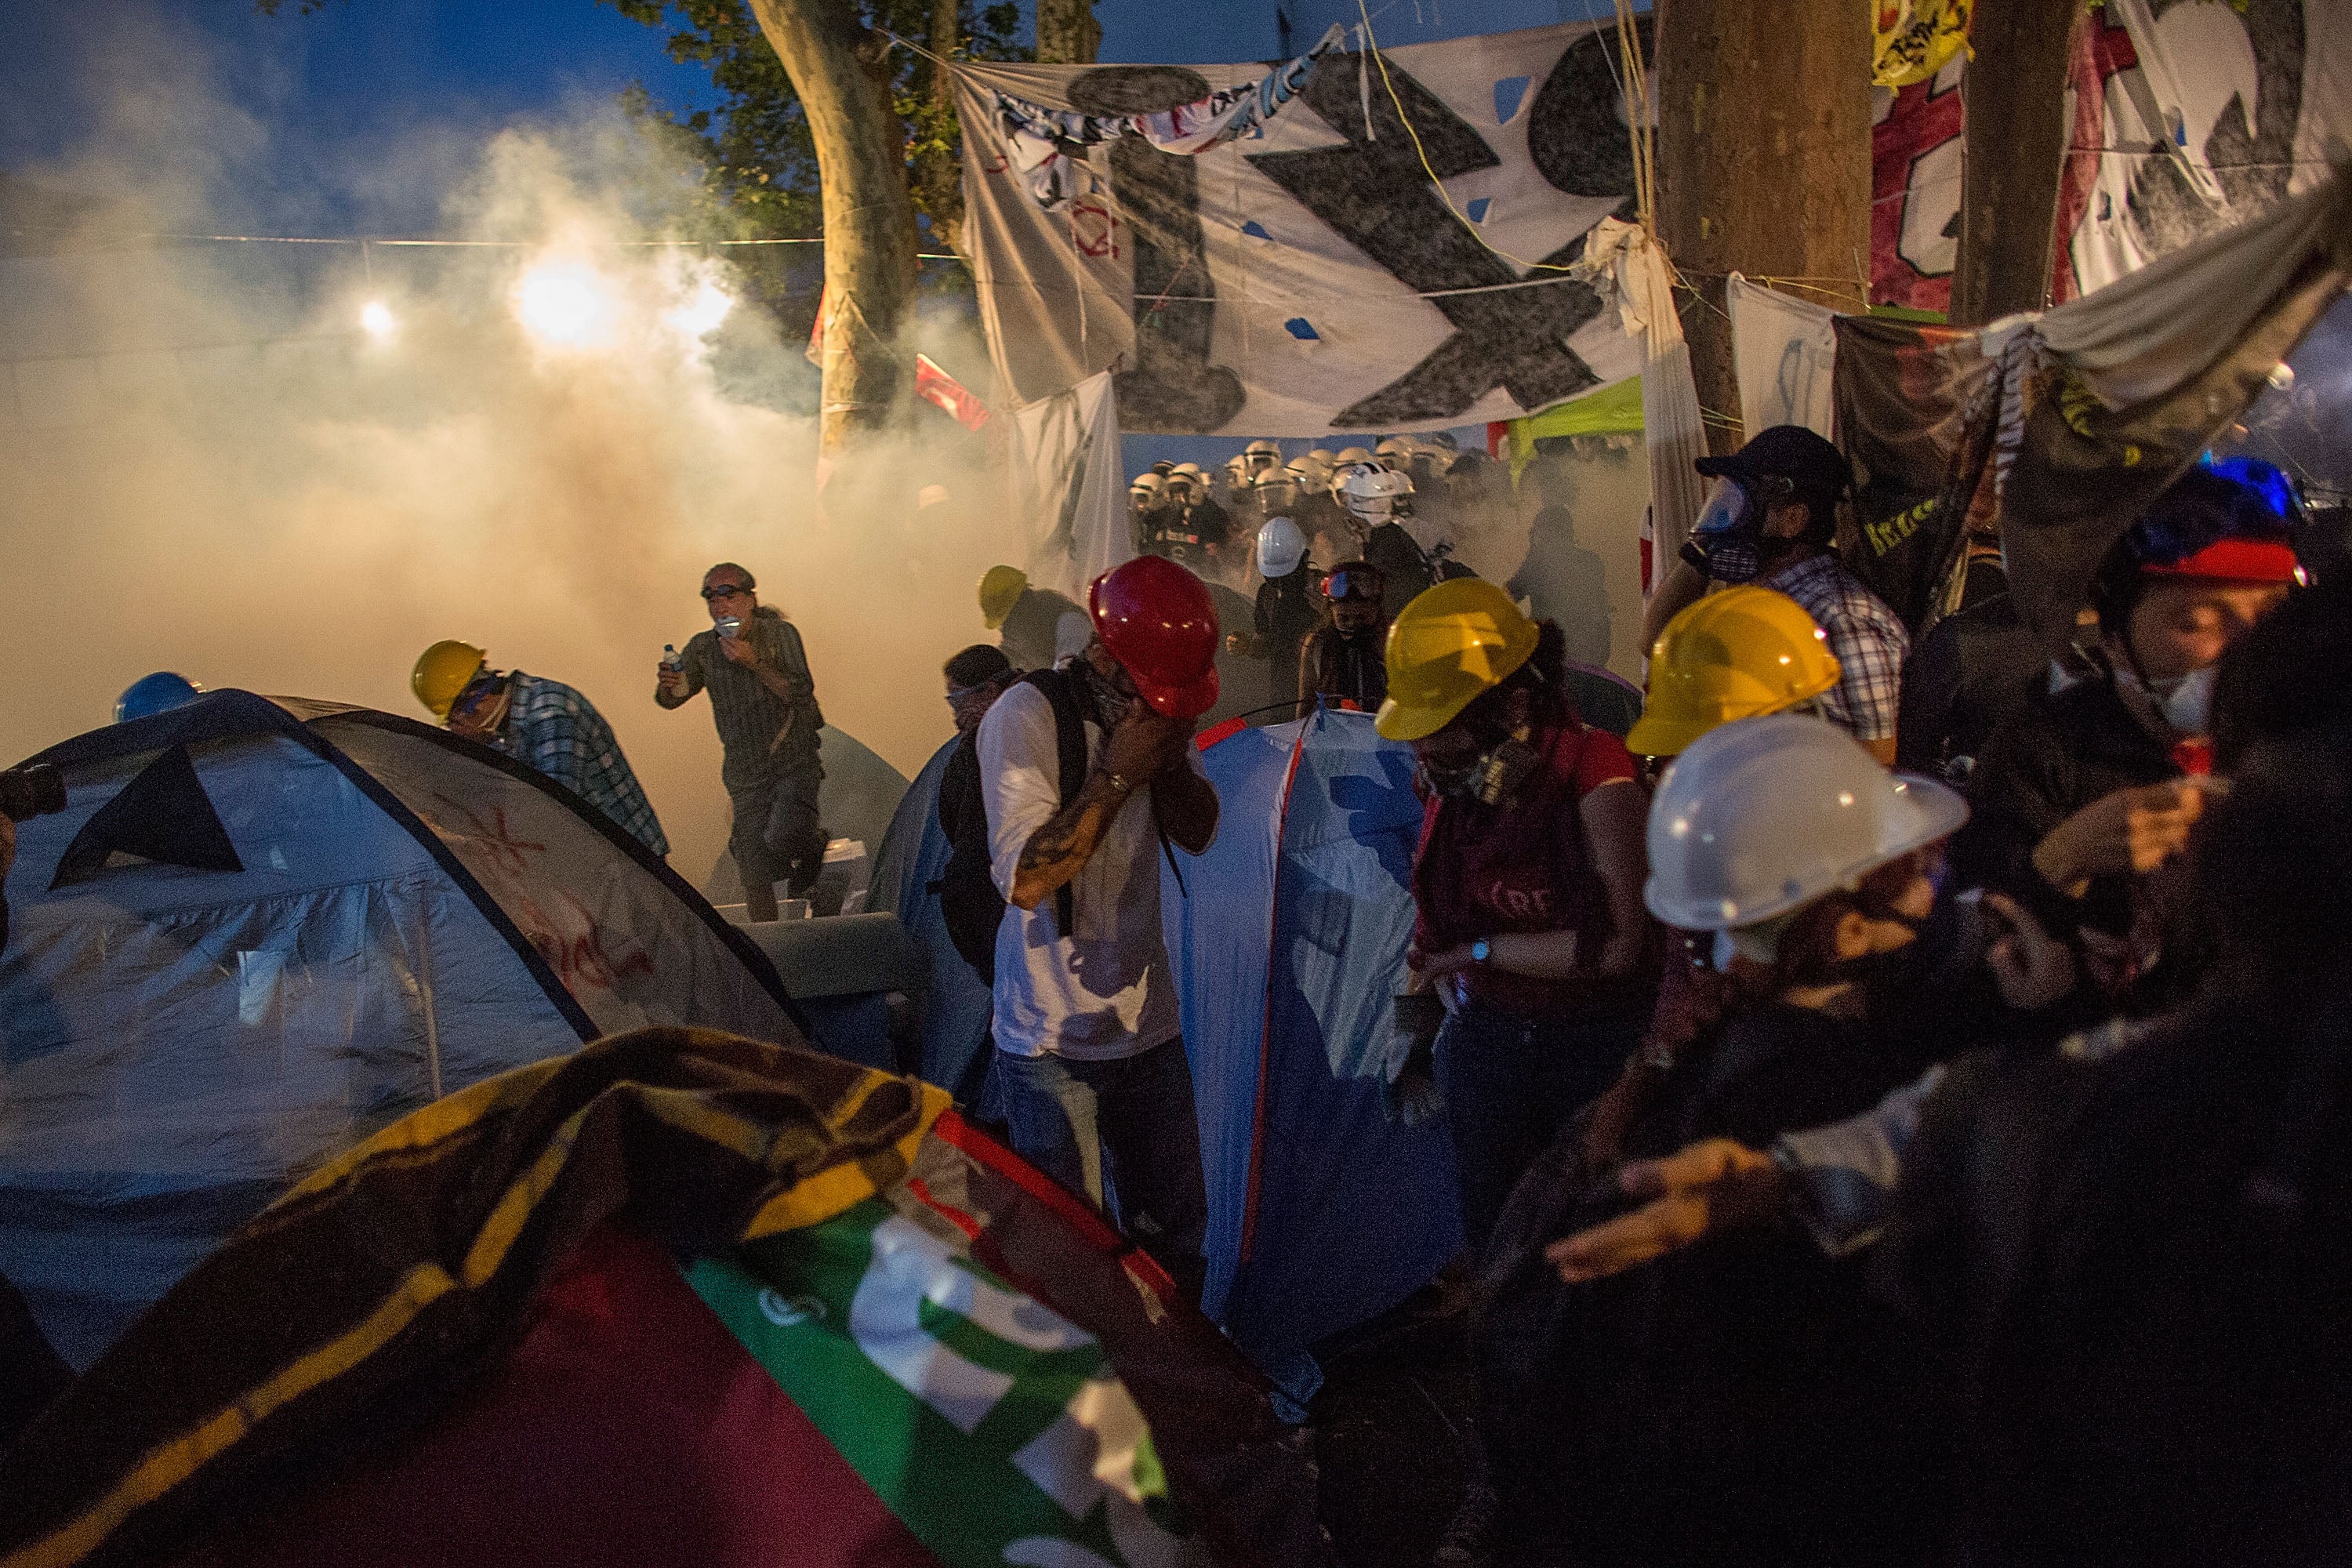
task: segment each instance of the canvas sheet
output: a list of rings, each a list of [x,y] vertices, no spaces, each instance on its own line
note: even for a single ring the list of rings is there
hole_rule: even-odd
[[[1735,272],[1727,281],[1727,312],[1731,320],[1735,369],[1745,430],[1751,435],[1779,425],[1801,425],[1828,438],[1832,435],[1832,383],[1836,344],[1833,312],[1828,307],[1755,284]]]
[[[1072,388],[1023,406],[1013,415],[1013,457],[1009,472],[1013,525],[1024,531],[1011,546],[1024,554],[1030,581],[1083,604],[1093,579],[1135,554],[1121,467],[1120,426],[1112,375],[1100,373]]]
[[[1593,226],[1625,206],[1633,189],[1613,24],[1578,23],[1363,53],[1334,48],[1310,60],[1294,98],[1275,103],[1280,68],[1258,62],[1193,66],[959,65],[954,71],[963,140],[966,226],[983,317],[1002,384],[1020,403],[1047,397],[1115,367],[1120,418],[1128,430],[1313,437],[1341,429],[1420,428],[1515,418],[1639,373],[1647,350],[1624,330],[1609,279],[1572,272]],[[1251,105],[1252,128],[1234,140],[1180,134],[1218,114],[1217,103]],[[1097,135],[1104,118],[1171,114],[1166,134]],[[1062,125],[1055,177],[1041,182],[1037,134]]]

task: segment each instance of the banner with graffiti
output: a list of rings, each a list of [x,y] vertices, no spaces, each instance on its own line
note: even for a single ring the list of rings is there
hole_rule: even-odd
[[[955,76],[963,141],[964,233],[1002,391],[1024,403],[1065,391],[1098,371],[1114,370],[1124,429],[1314,437],[1337,429],[1416,428],[1512,419],[1640,374],[1644,351],[1615,307],[1609,277],[1580,269],[1587,232],[1609,216],[1630,216],[1633,182],[1615,26],[1585,22],[1364,53],[1331,47],[1293,62],[1189,66],[958,65]],[[1250,109],[1237,135],[1219,104]],[[1179,137],[1195,120],[1218,134]]]
[[[2059,304],[2116,280],[2193,240],[2246,221],[2324,178],[2332,145],[2352,143],[2352,6],[2338,0],[2113,0],[2087,12],[2074,33],[2068,75],[2066,153],[2057,208],[2051,300]],[[1929,80],[1878,92],[1874,136],[1873,301],[1936,310],[1948,310],[1959,228],[1965,56],[1954,58]]]

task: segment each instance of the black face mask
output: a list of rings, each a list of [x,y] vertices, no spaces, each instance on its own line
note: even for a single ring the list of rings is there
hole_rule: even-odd
[[[1106,730],[1110,729],[1125,713],[1135,698],[1120,688],[1115,676],[1105,676],[1097,669],[1089,658],[1080,656],[1076,666],[1082,675],[1082,687],[1092,706],[1097,723]]]

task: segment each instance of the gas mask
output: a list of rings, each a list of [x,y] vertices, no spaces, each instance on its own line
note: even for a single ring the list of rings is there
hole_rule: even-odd
[[[1507,737],[1465,763],[1433,763],[1425,759],[1420,763],[1423,779],[1433,794],[1493,806],[1508,799],[1533,772],[1540,757],[1529,742],[1529,731],[1523,725]]]
[[[1738,481],[1727,476],[1717,478],[1692,532],[1692,542],[1705,554],[1706,574],[1714,580],[1729,585],[1748,583],[1760,574],[1762,564],[1746,488]]]

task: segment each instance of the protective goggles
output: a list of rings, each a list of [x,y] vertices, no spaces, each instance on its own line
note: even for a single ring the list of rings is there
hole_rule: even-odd
[[[1353,598],[1378,601],[1383,593],[1384,578],[1378,571],[1366,568],[1350,568],[1331,572],[1323,581],[1322,591],[1327,599],[1336,602]]]
[[[700,591],[700,596],[706,601],[750,594],[752,590],[747,585],[722,584],[714,586],[705,586]]]

